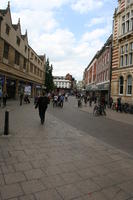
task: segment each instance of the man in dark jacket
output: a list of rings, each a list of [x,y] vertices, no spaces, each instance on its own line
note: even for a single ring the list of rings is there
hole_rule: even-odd
[[[38,106],[39,111],[39,115],[41,120],[41,124],[44,124],[45,118],[45,113],[47,109],[49,103],[49,99],[45,94],[45,92],[43,92],[42,96],[39,97],[35,107],[36,109]]]

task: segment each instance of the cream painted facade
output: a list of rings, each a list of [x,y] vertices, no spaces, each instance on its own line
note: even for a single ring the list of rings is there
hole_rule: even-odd
[[[113,37],[113,41],[112,62],[112,72],[111,91],[111,95],[116,103],[118,97],[121,97],[123,103],[126,102],[132,104],[133,104],[133,0],[119,0],[118,3],[119,3],[118,8],[115,12],[114,16]]]
[[[20,92],[27,86],[31,87],[31,96],[37,95],[36,94],[37,90],[41,90],[42,85],[44,85],[45,77],[45,64],[46,60],[45,55],[41,56],[37,55],[37,53],[30,47],[28,43],[27,32],[23,35],[21,34],[21,30],[20,19],[18,20],[18,24],[12,24],[12,22],[10,10],[10,6],[8,3],[8,7],[4,10],[0,10],[0,88],[1,86],[3,92],[5,91],[7,92],[9,97],[17,98]]]

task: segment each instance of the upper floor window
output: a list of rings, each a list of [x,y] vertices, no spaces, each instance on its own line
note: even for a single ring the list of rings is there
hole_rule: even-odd
[[[4,43],[4,48],[3,57],[6,59],[8,59],[9,51],[9,44],[5,42]]]
[[[123,47],[122,45],[121,50],[120,62],[120,66],[124,66],[124,45]]]
[[[119,94],[123,94],[123,88],[124,80],[122,75],[119,80]]]
[[[26,58],[24,58],[23,68],[26,69]]]
[[[20,56],[19,52],[15,51],[15,64],[19,65]]]
[[[20,39],[17,35],[16,42],[19,47],[20,43]]]
[[[9,35],[10,29],[9,25],[7,23],[6,25],[6,31],[5,31],[7,35]]]
[[[132,65],[133,63],[133,41],[131,44],[130,42],[129,53],[129,64]]]
[[[33,65],[34,64],[30,63],[30,72],[33,73]]]
[[[27,51],[27,46],[25,46],[25,54]]]
[[[130,75],[128,75],[127,80],[127,94],[130,95],[132,94],[132,76]]]

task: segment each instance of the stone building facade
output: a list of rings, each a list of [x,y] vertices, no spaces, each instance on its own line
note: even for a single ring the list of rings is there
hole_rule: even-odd
[[[61,90],[65,90],[69,91],[71,88],[71,81],[66,79],[66,77],[64,76],[54,76],[54,80],[53,78],[54,82],[54,84],[57,88],[57,89]]]
[[[123,103],[125,102],[133,104],[133,0],[118,0],[118,7],[115,11],[114,15],[113,32],[113,42],[112,63],[112,73],[111,90],[111,94],[115,102],[119,96],[120,97],[121,97]]]
[[[43,56],[38,56],[34,50],[29,46],[28,41],[27,32],[23,35],[22,36],[21,30],[20,19],[19,19],[17,24],[12,24],[11,14],[10,10],[10,6],[8,2],[8,7],[4,10],[0,10],[0,90],[3,92],[7,92],[9,98],[17,98],[20,92],[26,88],[29,88],[29,92],[32,96],[36,95],[37,90],[41,89],[42,85],[44,85],[45,75],[45,55]]]

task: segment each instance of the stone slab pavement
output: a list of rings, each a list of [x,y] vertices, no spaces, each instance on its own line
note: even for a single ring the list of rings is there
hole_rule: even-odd
[[[125,113],[123,113],[117,112],[111,109],[107,108],[106,109],[106,118],[117,121],[124,123],[126,123],[132,125],[133,125],[133,114]],[[87,105],[86,107],[83,103],[83,105],[81,109],[82,111],[87,112],[92,114],[93,112],[94,105],[93,103],[91,107]]]
[[[37,110],[35,110],[33,104],[20,106],[16,102],[8,104],[8,108],[10,111],[10,132],[9,136],[3,136],[3,127],[4,109],[0,109],[0,128],[1,132],[0,139],[0,200],[82,200],[133,200],[133,157],[89,135],[84,133],[56,118],[47,112],[46,115],[46,121],[44,125],[41,126]]]

